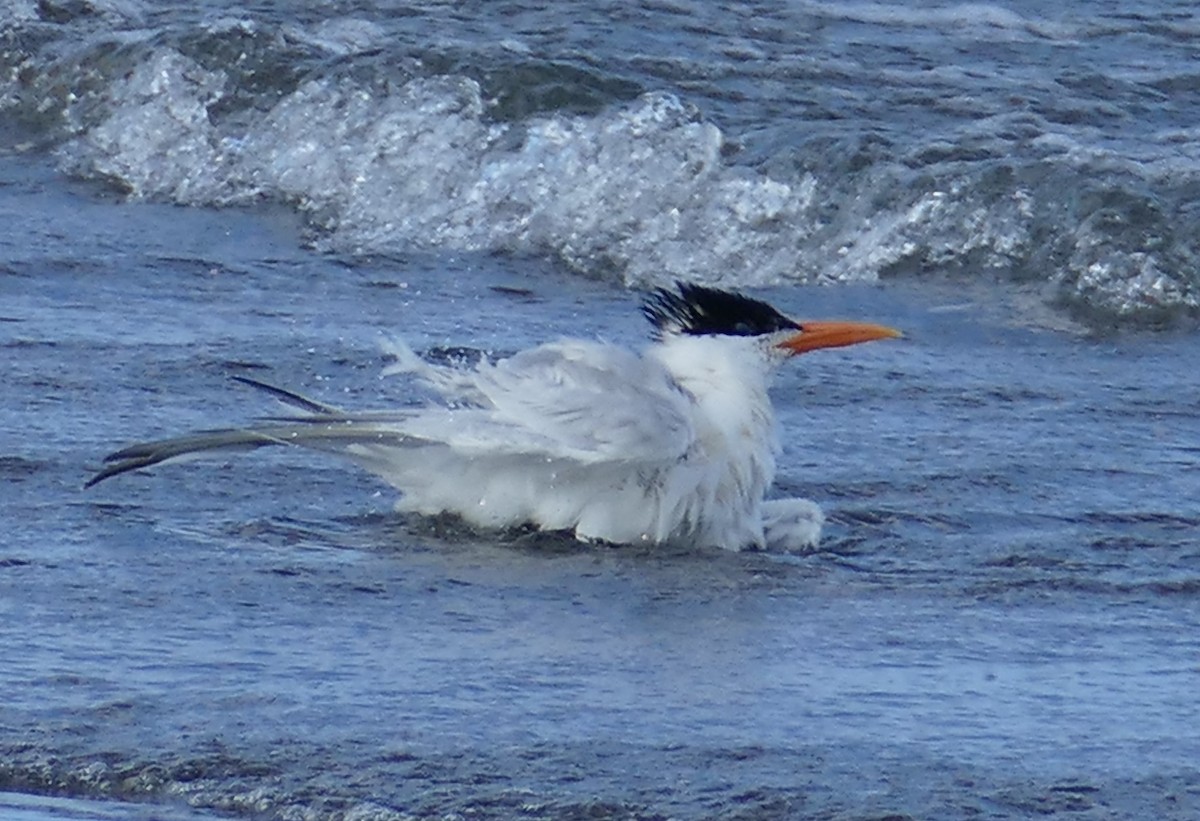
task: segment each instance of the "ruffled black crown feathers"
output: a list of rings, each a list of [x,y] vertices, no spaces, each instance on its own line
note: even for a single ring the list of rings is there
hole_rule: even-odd
[[[694,284],[681,282],[670,288],[662,287],[654,289],[647,297],[642,307],[642,312],[654,327],[657,337],[673,334],[754,336],[801,328],[796,322],[783,315],[768,303],[733,292]]]

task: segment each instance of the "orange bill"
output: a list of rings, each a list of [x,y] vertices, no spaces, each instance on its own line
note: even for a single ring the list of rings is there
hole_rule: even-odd
[[[801,330],[779,343],[779,347],[796,354],[824,348],[842,347],[875,340],[901,337],[902,333],[896,329],[874,324],[843,321],[814,321],[801,323]]]

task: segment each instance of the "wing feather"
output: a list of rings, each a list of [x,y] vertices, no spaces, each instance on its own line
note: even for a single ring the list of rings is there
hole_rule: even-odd
[[[492,422],[543,439],[548,456],[564,456],[588,462],[671,462],[683,456],[696,439],[691,413],[692,400],[660,364],[627,350],[601,343],[570,340],[540,346],[479,370],[478,387],[493,405]]]
[[[375,472],[387,475],[405,456],[400,452],[415,447],[437,446],[475,460],[516,455],[549,460],[567,460],[586,465],[608,462],[639,463],[653,466],[677,462],[691,449],[696,436],[691,417],[691,398],[658,363],[615,346],[571,340],[539,346],[493,364],[483,362],[453,378],[456,393],[478,400],[465,407],[435,407],[349,412],[252,378],[236,377],[239,381],[260,389],[305,415],[263,418],[263,424],[244,429],[223,429],[132,445],[105,457],[106,465],[86,483],[87,488],[113,476],[198,454],[247,451],[269,446],[298,446],[342,455]]]
[[[85,487],[90,487],[113,476],[127,472],[189,457],[208,453],[249,451],[268,446],[297,446],[347,455],[352,459],[358,459],[357,448],[401,447],[413,445],[420,440],[390,424],[382,424],[370,421],[359,422],[335,421],[304,419],[290,423],[243,429],[228,429],[207,431],[185,436],[135,444],[108,455],[104,460],[107,464],[85,483]]]

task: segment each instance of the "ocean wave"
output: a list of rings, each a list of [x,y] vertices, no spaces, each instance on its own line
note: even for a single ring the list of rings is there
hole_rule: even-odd
[[[794,275],[797,239],[808,233],[802,217],[815,191],[811,180],[785,184],[724,162],[725,135],[673,95],[652,93],[594,115],[554,114],[511,123],[492,118],[478,81],[462,76],[446,75],[363,83],[354,77],[324,76],[306,81],[259,117],[222,122],[211,113],[229,93],[226,74],[208,69],[172,49],[159,47],[107,89],[99,116],[58,149],[63,167],[74,174],[110,180],[135,197],[164,199],[190,205],[231,205],[267,198],[289,201],[309,215],[319,248],[365,253],[425,247],[551,254],[588,275],[614,275],[631,284],[680,277],[717,281],[739,271],[742,283],[779,281]]]
[[[1200,313],[1195,210],[1187,205],[1195,174],[1186,160],[1190,133],[1166,127],[1160,140],[1129,147],[1082,141],[1063,124],[1078,106],[1065,98],[1056,110],[997,113],[899,144],[893,135],[822,138],[776,146],[770,155],[740,156],[741,144],[685,98],[582,64],[535,56],[516,41],[452,53],[443,48],[418,54],[389,50],[381,25],[352,17],[274,26],[237,17],[161,31],[133,26],[63,44],[42,25],[18,26],[3,61],[14,68],[0,101],[36,144],[54,146],[65,172],[109,182],[130,196],[204,207],[285,201],[306,215],[315,248],[344,253],[394,253],[416,248],[546,255],[585,275],[639,285],[680,278],[745,286],[792,282],[872,281],[899,276],[982,278],[1040,284],[1046,300],[1091,324],[1163,324]],[[959,6],[938,13],[1026,31],[1028,23],[985,7]],[[875,20],[880,8],[864,4],[824,11]],[[938,83],[969,83],[969,75],[942,71]]]

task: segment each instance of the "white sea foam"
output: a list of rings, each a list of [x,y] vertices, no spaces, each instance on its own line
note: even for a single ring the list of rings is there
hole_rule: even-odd
[[[307,215],[317,247],[340,252],[371,253],[424,249],[548,255],[585,274],[641,284],[680,278],[737,285],[865,280],[901,273],[989,274],[1042,278],[1069,302],[1120,317],[1172,305],[1198,307],[1188,279],[1189,252],[1149,245],[1135,232],[1093,234],[1087,227],[1086,182],[1097,175],[1144,180],[1165,170],[1179,180],[1194,175],[1184,150],[1165,155],[1158,143],[1145,144],[1151,158],[1080,141],[1030,111],[998,114],[930,143],[901,162],[880,151],[865,166],[846,165],[846,146],[831,145],[793,172],[775,176],[731,161],[725,133],[671,93],[650,93],[592,114],[558,112],[515,121],[494,119],[490,102],[476,80],[461,75],[415,76],[409,71],[320,71],[281,96],[245,99],[229,69],[211,69],[167,46],[146,44],[144,55],[97,94],[63,112],[77,136],[59,149],[64,167],[80,175],[113,179],[133,196],[195,205],[243,204],[266,198],[290,203]],[[290,39],[338,58],[374,43],[379,29],[350,19]],[[1022,146],[1039,168],[991,161],[1009,144]],[[212,24],[217,34],[254,23],[231,18]],[[1063,175],[1048,184],[1039,180],[1051,166]],[[1136,193],[1115,209],[1139,209]],[[1175,129],[1171,146],[1190,135]]]
[[[387,35],[381,26],[370,21],[354,18],[335,18],[318,23],[311,31],[296,27],[288,31],[300,41],[310,43],[332,54],[345,55],[363,52],[383,45],[386,41]]]
[[[308,214],[323,248],[360,253],[422,248],[552,254],[580,271],[641,283],[683,278],[748,285],[784,281],[871,280],[890,270],[935,271],[968,264],[985,269],[1006,269],[1031,252],[1032,194],[1022,190],[986,201],[963,182],[881,206],[868,197],[844,203],[838,225],[824,226],[814,213],[823,189],[811,174],[789,184],[726,163],[722,131],[672,95],[652,94],[595,116],[553,115],[516,124],[490,122],[478,83],[462,77],[432,77],[373,88],[331,77],[306,82],[242,131],[221,130],[212,123],[208,108],[224,96],[225,76],[162,48],[109,90],[109,115],[63,150],[68,167],[117,180],[134,195],[191,204],[232,204],[263,196],[291,201]],[[1090,259],[1080,263],[1077,293],[1123,300],[1128,289],[1149,283],[1149,273],[1106,289],[1104,272],[1118,270]],[[902,182],[885,178],[878,184],[899,189]]]
[[[35,20],[38,18],[37,3],[32,0],[0,0],[0,25],[11,25],[22,22]]]
[[[64,148],[60,155],[69,171],[112,179],[139,197],[160,197],[184,204],[209,204],[231,200],[229,170],[235,166],[229,143],[218,135],[209,118],[208,107],[224,95],[224,76],[219,72],[209,72],[172,50],[160,50],[138,65],[128,77],[117,81],[108,92],[108,116]]]
[[[419,78],[395,87],[371,88],[329,77],[305,83],[242,132],[217,129],[207,111],[224,93],[225,77],[163,48],[108,92],[108,116],[62,150],[65,164],[76,172],[116,179],[134,195],[192,204],[229,204],[264,195],[295,202],[320,228],[323,247],[358,252],[428,248],[555,254],[580,271],[640,282],[683,276],[717,282],[733,274],[744,284],[823,275],[804,271],[797,246],[812,230],[808,210],[817,186],[810,178],[791,185],[727,165],[722,156],[724,134],[671,94],[653,94],[596,116],[556,115],[515,124],[489,122],[479,85],[463,77]]]
[[[487,123],[478,85],[463,78],[418,79],[382,96],[332,81],[311,82],[282,103],[250,140],[260,188],[277,190],[303,204],[329,231],[327,245],[357,250],[430,246],[556,254],[573,266],[590,273],[617,272],[631,282],[685,275],[718,280],[725,265],[745,272],[748,260],[764,281],[792,274],[796,259],[780,252],[789,241],[784,232],[811,199],[811,190],[735,172],[721,160],[722,133],[672,96],[656,94],[596,117],[558,115],[514,125]]]

